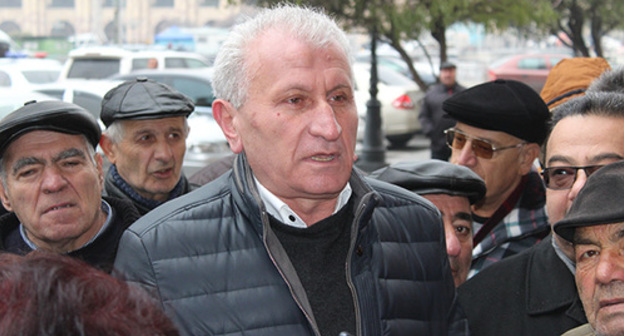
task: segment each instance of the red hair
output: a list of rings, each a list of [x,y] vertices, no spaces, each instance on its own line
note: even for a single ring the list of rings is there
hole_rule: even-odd
[[[152,298],[140,288],[132,286],[97,269],[80,260],[59,254],[43,252],[33,252],[25,256],[9,254],[0,254],[0,320],[0,335],[110,335],[117,336],[178,335],[177,329]]]

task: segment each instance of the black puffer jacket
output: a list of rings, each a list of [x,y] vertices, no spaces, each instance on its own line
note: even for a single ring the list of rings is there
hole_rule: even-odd
[[[268,216],[255,188],[252,174],[242,154],[237,158],[233,170],[218,179],[191,193],[166,203],[140,219],[123,234],[115,266],[127,280],[139,283],[159,297],[164,307],[185,335],[318,335],[312,312],[304,291],[291,263],[270,227]],[[356,301],[358,335],[467,335],[467,325],[455,301],[455,290],[446,254],[443,230],[438,212],[430,203],[407,191],[379,181],[364,180],[355,171],[350,181],[356,205],[351,245],[346,270]]]

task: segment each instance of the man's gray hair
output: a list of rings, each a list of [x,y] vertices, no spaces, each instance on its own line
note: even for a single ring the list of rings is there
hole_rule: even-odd
[[[90,160],[93,164],[94,166],[98,166],[95,158],[96,151],[94,147],[92,145],[89,139],[84,135],[82,135],[82,137],[86,146],[87,150],[87,155]],[[6,185],[7,178],[7,170],[5,169],[5,165],[4,156],[0,157],[0,177],[2,184],[6,190],[7,184]]]
[[[125,129],[123,120],[116,120],[108,126],[104,132],[108,137],[113,144],[117,144],[122,141],[125,133]],[[184,124],[183,129],[185,138],[188,135],[189,131],[188,119],[184,117]]]
[[[598,116],[609,117],[624,118],[624,90],[622,93],[616,92],[591,92],[587,91],[586,95],[573,98],[565,102],[553,109],[551,121],[551,131],[558,122],[567,117],[574,116],[589,116],[593,115]]]
[[[624,94],[624,67],[618,67],[618,68],[606,71],[601,74],[601,76],[594,80],[590,85],[586,91],[587,93],[594,92],[611,92],[620,93]]]
[[[351,48],[346,35],[334,20],[320,10],[286,4],[282,4],[270,9],[264,9],[255,17],[234,27],[221,47],[214,62],[214,72],[212,80],[215,97],[229,101],[237,110],[246,100],[250,82],[249,77],[250,71],[249,66],[246,62],[250,44],[263,33],[271,29],[278,29],[292,35],[294,38],[309,44],[315,48],[326,48],[330,45],[334,45],[342,50],[350,63],[352,62]]]

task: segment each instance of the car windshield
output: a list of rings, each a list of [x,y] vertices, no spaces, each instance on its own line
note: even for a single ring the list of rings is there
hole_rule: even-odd
[[[120,59],[108,58],[100,58],[96,59],[86,58],[76,58],[73,62],[71,69],[70,68],[67,78],[101,79],[106,78],[120,72]]]
[[[405,86],[413,86],[414,82],[409,78],[391,69],[384,66],[380,66],[382,67],[378,67],[378,72],[379,80],[383,83],[388,85]]]
[[[31,83],[36,84],[43,84],[55,82],[58,78],[60,74],[60,70],[25,70],[21,72],[27,80]]]

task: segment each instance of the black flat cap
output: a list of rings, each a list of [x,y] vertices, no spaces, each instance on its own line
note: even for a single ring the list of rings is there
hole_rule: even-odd
[[[518,81],[501,79],[481,84],[468,89],[454,95],[443,102],[443,110],[458,121],[482,129],[505,132],[531,143],[542,144],[546,137],[550,115],[548,108],[537,92],[528,86]]]
[[[440,70],[445,69],[452,69],[456,68],[456,65],[454,63],[450,62],[446,61],[448,62],[445,62],[441,63],[439,68]]]
[[[554,225],[554,231],[563,238],[569,241],[573,241],[575,228],[580,227],[608,224],[612,224],[624,222],[624,208],[622,205],[622,199],[624,199],[624,161],[619,161],[600,168],[588,178],[585,185],[578,194],[566,216]]]
[[[76,135],[81,134],[85,135],[94,148],[97,146],[101,135],[101,130],[97,121],[88,111],[77,105],[70,103],[59,101],[30,101],[0,120],[0,157],[3,155],[8,145],[21,136],[29,132],[37,130],[46,130]]]
[[[142,77],[137,78],[125,82],[107,92],[102,101],[102,107],[100,117],[103,122],[107,127],[116,120],[125,119],[158,119],[179,116],[184,116],[188,117],[194,110],[194,104],[190,98],[174,89],[164,84]]]
[[[376,170],[370,174],[371,177],[397,185],[421,195],[430,194],[446,194],[454,196],[463,196],[468,198],[472,205],[483,198],[486,192],[485,182],[478,175],[468,168],[439,160],[424,160],[426,161],[401,162]]]

